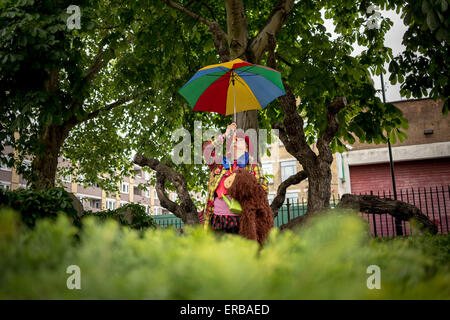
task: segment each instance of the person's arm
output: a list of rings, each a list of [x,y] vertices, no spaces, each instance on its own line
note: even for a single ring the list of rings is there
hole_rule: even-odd
[[[203,145],[203,156],[211,171],[215,168],[216,164],[214,161],[215,154],[215,150],[219,149],[217,148],[222,148],[223,144],[223,143],[228,135],[232,134],[233,131],[236,131],[236,125],[234,122],[227,126],[226,132],[225,134],[221,134],[216,137],[214,137]],[[206,147],[208,150],[205,151]],[[213,150],[212,152],[210,151]]]
[[[223,143],[225,137],[224,134],[221,134],[216,137],[214,137],[210,140],[204,143],[203,146],[203,156],[206,162],[210,169],[211,170],[215,169],[216,164],[214,160],[215,154],[215,150],[222,147]]]

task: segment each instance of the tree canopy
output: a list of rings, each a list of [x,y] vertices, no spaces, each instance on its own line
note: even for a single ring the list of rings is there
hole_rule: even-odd
[[[273,51],[277,66],[295,97],[301,97],[296,111],[305,120],[304,133],[309,145],[328,132],[328,109],[336,97],[346,97],[346,107],[335,111],[339,125],[328,141],[333,151],[342,151],[358,137],[364,143],[383,143],[387,138],[404,140],[407,123],[398,108],[377,98],[372,77],[383,72],[383,64],[391,61],[392,81],[401,81],[407,73],[402,92],[423,93],[432,86],[431,96],[448,99],[447,77],[436,69],[434,73],[422,73],[411,51],[418,51],[428,59],[430,68],[444,59],[448,65],[446,22],[439,17],[449,12],[441,0],[441,11],[433,11],[440,20],[427,29],[421,29],[420,39],[432,31],[435,37],[407,47],[408,53],[394,59],[391,49],[384,46],[383,40],[392,23],[388,18],[382,19],[379,28],[367,28],[368,8],[373,5],[386,9],[403,9],[411,20],[407,37],[412,43],[421,21],[415,5],[395,0],[353,1],[348,0],[256,1],[161,1],[152,0],[130,1],[48,1],[20,0],[0,3],[0,109],[2,116],[0,134],[3,144],[13,145],[17,151],[42,159],[28,169],[18,160],[19,171],[32,181],[36,181],[36,174],[48,161],[48,155],[62,155],[74,164],[70,169],[75,174],[76,164],[86,181],[99,182],[103,188],[114,190],[124,174],[132,174],[131,154],[135,151],[170,164],[185,177],[191,190],[203,191],[208,179],[205,166],[190,164],[173,165],[169,156],[177,141],[173,141],[170,134],[180,126],[188,130],[194,139],[194,121],[202,121],[203,127],[224,129],[232,118],[209,113],[193,112],[177,91],[201,67],[233,57],[233,51],[244,55],[254,63],[269,64],[267,53],[272,39],[275,44]],[[273,124],[282,121],[285,115],[277,100],[257,115],[259,128],[271,128]],[[70,4],[80,7],[80,29],[69,29],[67,22],[73,13],[67,10]],[[329,34],[324,26],[324,17],[334,21],[335,35]],[[367,47],[359,56],[351,56],[352,48],[356,44]],[[247,45],[244,49],[231,35],[241,34]],[[233,30],[233,22],[240,19],[243,30]],[[422,74],[420,81],[408,73],[414,70]],[[99,179],[101,173],[109,173],[109,179]],[[236,9],[244,6],[244,16]],[[16,141],[14,132],[21,134]]]

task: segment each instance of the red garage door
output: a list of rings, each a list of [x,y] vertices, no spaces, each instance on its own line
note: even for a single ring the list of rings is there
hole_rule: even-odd
[[[429,189],[430,187],[450,185],[450,158],[443,158],[437,159],[414,161],[395,162],[394,165],[396,186],[398,193],[400,189],[412,189],[424,188]],[[383,163],[381,164],[376,164],[352,166],[350,168],[351,192],[354,194],[374,192],[374,193],[386,191],[390,190],[392,193],[392,182],[389,163]]]
[[[396,187],[398,199],[412,204],[419,208],[437,225],[440,232],[445,232],[449,229],[450,211],[450,158],[442,158],[429,160],[394,162]],[[351,192],[354,194],[369,194],[372,190],[374,195],[393,198],[392,180],[391,176],[389,163],[351,166],[350,167]],[[370,214],[369,220],[372,232],[378,235],[391,236],[395,234],[394,229],[394,222],[392,217],[385,215],[372,217]],[[403,223],[404,233],[410,233],[409,223]]]

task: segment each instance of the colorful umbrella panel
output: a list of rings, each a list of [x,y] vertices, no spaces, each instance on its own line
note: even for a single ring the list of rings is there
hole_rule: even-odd
[[[208,66],[201,69],[178,91],[188,102],[194,111],[202,111],[217,112],[223,115],[227,115],[248,110],[259,110],[263,109],[272,101],[278,97],[285,94],[285,90],[281,78],[281,74],[276,70],[260,65],[251,64],[240,59],[236,59],[229,62]]]

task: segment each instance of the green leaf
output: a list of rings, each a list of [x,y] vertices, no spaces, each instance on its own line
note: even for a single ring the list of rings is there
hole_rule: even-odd
[[[442,12],[446,12],[448,8],[448,1],[446,0],[442,0],[440,1],[441,5],[441,10]]]
[[[450,40],[450,34],[445,28],[441,26],[436,33],[436,39],[441,42],[444,41],[449,42]]]
[[[426,19],[428,27],[429,27],[431,31],[433,31],[439,27],[439,24],[435,14],[434,11],[429,11],[427,14],[427,19]]]
[[[423,14],[426,15],[432,10],[432,9],[428,1],[429,0],[423,0],[422,3],[421,9]]]

